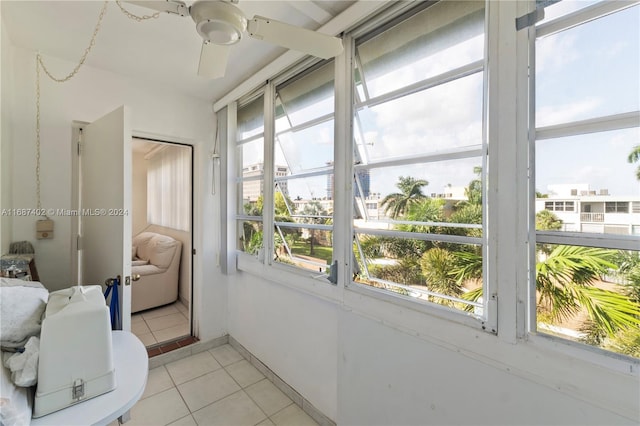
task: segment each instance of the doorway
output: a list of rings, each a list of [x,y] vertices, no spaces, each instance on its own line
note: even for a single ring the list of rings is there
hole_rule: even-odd
[[[140,281],[132,283],[132,306],[131,331],[150,349],[172,342],[185,340],[193,334],[193,191],[193,146],[141,137],[133,137],[132,142],[132,275],[142,275]],[[171,261],[166,259],[163,265],[152,265],[155,258],[167,257],[166,251],[154,256],[153,252],[158,246],[163,250],[173,250],[174,245],[178,247],[177,254],[180,260]],[[157,292],[174,292],[169,298],[157,299]],[[144,284],[146,290],[135,291],[138,283]],[[157,266],[165,271],[149,270]]]

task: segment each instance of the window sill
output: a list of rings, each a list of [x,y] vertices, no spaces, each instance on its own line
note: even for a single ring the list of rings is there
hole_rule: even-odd
[[[385,303],[390,303],[405,308],[410,309],[424,315],[434,316],[446,321],[453,322],[468,326],[477,330],[490,331],[484,329],[485,325],[484,321],[468,313],[432,303],[424,301],[407,299],[383,290],[363,284],[351,283],[344,288],[348,291],[361,295],[380,300]],[[361,303],[355,300],[362,300],[358,297],[352,298],[354,305],[352,306],[348,301],[349,298],[345,294],[345,305],[355,310],[359,309]]]
[[[640,359],[635,358],[583,344],[551,335],[536,332],[528,334],[527,341],[533,346],[543,351],[568,356],[602,368],[640,378]]]
[[[341,299],[340,290],[337,286],[333,285],[323,276],[315,278],[316,274],[311,271],[306,271],[299,269],[278,264],[272,265],[266,265],[261,262],[254,256],[243,253],[238,253],[237,264],[237,270],[243,272],[263,278],[271,282],[276,283],[300,292],[309,294],[334,303],[340,303]]]

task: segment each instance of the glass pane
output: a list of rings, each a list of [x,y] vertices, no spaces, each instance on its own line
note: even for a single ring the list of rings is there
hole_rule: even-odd
[[[556,230],[574,232],[589,232],[606,233],[610,226],[615,225],[626,227],[626,233],[631,235],[634,226],[640,225],[640,215],[629,209],[629,203],[640,201],[640,183],[638,179],[639,162],[632,163],[628,160],[639,148],[640,128],[629,129],[538,141],[536,143],[536,229],[541,230]],[[559,210],[557,203],[552,214],[546,206],[551,202],[560,202],[571,203],[572,209]]]
[[[259,249],[263,247],[263,229],[262,222],[254,221],[238,221],[238,238],[237,249],[244,252],[255,255],[258,254]]]
[[[245,215],[258,216],[262,216],[262,199],[264,187],[263,180],[252,180],[244,181],[238,185],[238,200],[240,204],[238,207],[238,211]]]
[[[292,178],[284,180],[277,180],[277,184],[280,190],[291,199],[297,211],[301,211],[308,202],[317,201],[323,204],[324,209],[328,211],[333,211],[332,202],[333,195],[332,191],[333,187],[333,176],[329,170],[326,175],[317,176],[302,178]]]
[[[332,232],[323,230],[288,227],[280,225],[276,227],[276,232],[274,238],[274,246],[277,248],[273,259],[280,263],[289,264],[318,273],[329,273],[329,267],[332,261],[333,252],[332,243]],[[309,219],[308,223],[318,223],[318,220]]]
[[[333,164],[333,145],[334,131],[333,120],[331,120],[320,124],[294,132],[285,132],[277,135],[277,144],[280,150],[276,155],[276,160],[283,164],[287,164],[293,174],[314,169],[324,168]],[[278,158],[280,152],[283,158]]]
[[[282,113],[287,114],[292,125],[296,126],[330,113],[334,112],[334,64],[331,62],[303,77],[292,82],[283,87],[278,87],[277,92],[283,108]],[[281,114],[277,114],[279,118]]]
[[[478,73],[442,85],[369,108],[360,109],[357,113],[355,139],[359,152],[360,158],[368,162],[396,157],[413,156],[466,146],[482,145],[482,127],[483,73]]]
[[[537,40],[536,47],[536,126],[540,127],[626,112],[640,110],[640,26],[640,5]]]
[[[479,157],[466,159],[374,169],[369,170],[370,192],[369,196],[365,201],[371,213],[373,207],[378,206],[378,211],[374,213],[380,219],[391,219],[426,222],[445,222],[482,224],[482,191],[481,174],[482,161]],[[425,232],[420,228],[414,232]],[[363,202],[358,198],[357,203]]]
[[[537,244],[536,272],[537,331],[552,334],[627,355],[640,357],[640,251],[623,251],[577,246]]]
[[[474,1],[440,2],[357,47],[362,62],[364,81],[371,97],[376,97],[481,59],[484,54],[484,2]]]
[[[258,170],[262,172],[264,164],[264,139],[260,138],[240,145],[238,147],[238,151],[239,162],[242,166],[243,174],[248,173],[253,173]]]
[[[603,0],[563,0],[558,2],[544,8],[545,18],[538,23],[538,25],[551,21],[555,19],[600,2]]]
[[[354,248],[358,262],[355,281],[413,298],[444,305],[457,309],[473,312],[482,317],[483,271],[482,247],[478,245],[444,243],[392,237],[384,237],[362,234],[357,234],[357,243]]]
[[[260,97],[246,105],[238,109],[237,118],[237,140],[243,140],[258,134],[263,133],[264,129],[264,101],[262,95]]]

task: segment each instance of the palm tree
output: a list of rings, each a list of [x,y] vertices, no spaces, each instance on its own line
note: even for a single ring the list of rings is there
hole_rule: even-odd
[[[541,210],[535,215],[536,230],[560,230],[563,224],[562,220],[557,217],[554,213],[548,210]]]
[[[599,331],[608,336],[614,336],[618,331],[640,327],[640,305],[626,295],[594,286],[595,281],[603,274],[617,267],[611,261],[617,252],[608,249],[574,246],[558,245],[548,254],[540,252],[541,257],[536,263],[536,288],[538,296],[538,311],[554,321],[571,318],[581,310],[585,309],[590,321]],[[451,272],[460,280],[481,277],[482,257],[470,257],[468,253],[456,252],[457,257],[465,256],[456,263],[465,267],[453,268]],[[476,300],[482,294],[478,292],[468,292],[461,297],[470,300]]]
[[[322,216],[326,216],[329,214],[327,212],[318,201],[311,201],[305,205],[303,211],[300,213],[306,217],[299,220],[304,223],[319,224],[326,224],[330,220]],[[310,235],[309,242],[310,240],[310,250],[309,254],[314,256],[314,246],[316,230],[312,228],[309,229]]]
[[[473,172],[476,174],[477,178],[471,181],[468,186],[465,190],[465,195],[467,198],[469,204],[478,205],[482,205],[482,182],[481,177],[482,171],[482,167],[478,166],[473,167]]]
[[[631,152],[628,157],[628,162],[631,163],[640,162],[640,145],[636,145]],[[639,181],[640,179],[640,167],[639,165],[636,171],[636,177]]]
[[[463,290],[460,282],[456,280],[454,275],[450,271],[454,268],[456,261],[456,257],[453,252],[446,249],[436,247],[426,251],[420,259],[419,264],[429,290],[440,294],[457,297],[461,295]],[[444,300],[441,303],[448,304],[450,303]]]
[[[389,194],[382,200],[380,204],[384,209],[385,213],[389,214],[394,220],[406,213],[411,205],[423,199],[427,198],[422,192],[422,187],[426,186],[429,184],[426,180],[400,176],[396,187],[402,192]]]

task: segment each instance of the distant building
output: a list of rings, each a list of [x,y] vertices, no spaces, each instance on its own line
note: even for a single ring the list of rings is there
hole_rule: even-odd
[[[367,169],[360,169],[355,172],[360,186],[358,188],[358,183],[354,183],[354,192],[356,197],[360,197],[360,188],[362,188],[362,192],[365,199],[370,196],[370,171]],[[333,199],[334,193],[334,174],[332,173],[327,176],[327,180],[326,199],[330,200]],[[334,162],[326,162],[327,166],[332,166]]]
[[[263,195],[264,191],[264,179],[256,179],[254,180],[247,180],[243,182],[243,199],[244,203],[249,203],[257,201],[259,197]],[[247,178],[264,176],[264,163],[255,163],[243,168],[243,178]],[[290,174],[289,170],[287,166],[281,166],[275,165],[275,174],[276,178],[286,176]],[[288,182],[285,180],[281,180],[276,183],[281,192],[288,197]]]
[[[586,232],[628,235],[640,235],[640,197],[628,196],[611,196],[607,189],[591,190],[588,185],[549,185],[549,197],[536,199],[536,213],[542,210],[552,211],[563,223],[562,231],[573,232]]]
[[[362,190],[362,197],[367,199],[370,195],[370,170],[366,169],[360,169],[356,171],[356,175],[360,186],[359,188],[357,184],[354,189],[356,197],[360,197],[360,187]]]

